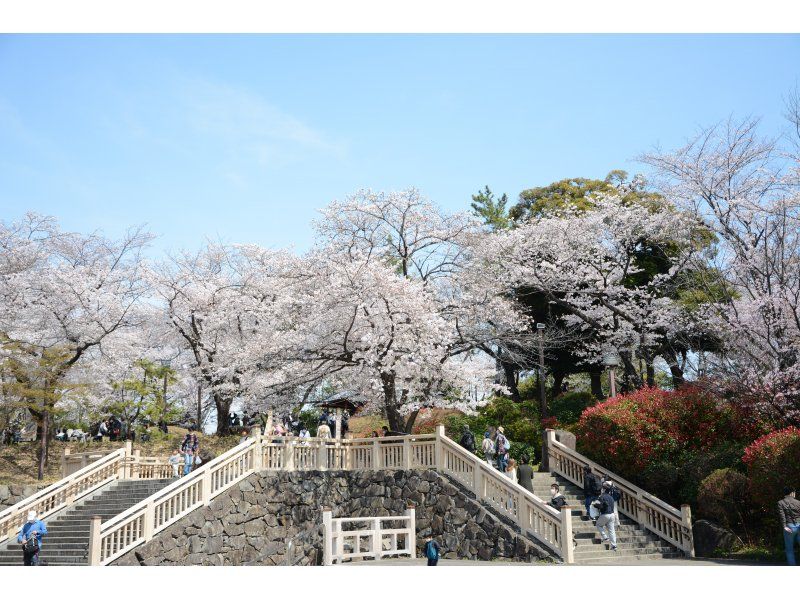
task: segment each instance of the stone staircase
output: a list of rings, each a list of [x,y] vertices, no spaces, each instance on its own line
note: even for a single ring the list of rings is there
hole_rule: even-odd
[[[658,560],[666,558],[680,558],[684,556],[680,550],[651,532],[640,528],[634,521],[620,513],[620,525],[616,528],[617,542],[617,551],[610,551],[610,545],[601,543],[600,535],[596,527],[585,514],[583,490],[560,476],[550,473],[535,473],[533,484],[534,494],[549,502],[551,484],[557,482],[573,513],[572,525],[574,537],[577,544],[574,553],[576,564],[623,564],[627,561]]]
[[[100,515],[103,521],[108,520],[150,496],[175,480],[174,479],[122,480],[114,483],[96,492],[88,498],[46,519],[48,533],[44,538],[39,557],[39,565],[86,565],[89,535],[90,521],[93,516]],[[0,566],[22,565],[21,549],[15,539],[0,545]]]

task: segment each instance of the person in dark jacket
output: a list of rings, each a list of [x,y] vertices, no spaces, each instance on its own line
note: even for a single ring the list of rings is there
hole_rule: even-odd
[[[602,493],[599,498],[593,503],[598,508],[600,515],[597,520],[596,526],[604,543],[610,540],[611,550],[617,551],[616,532],[615,503],[611,492],[612,486],[610,482],[604,482],[602,489]]]
[[[532,468],[529,464],[529,460],[526,454],[521,457],[521,463],[518,467],[518,483],[524,488],[532,493],[533,493],[533,489],[532,482],[534,473]]]
[[[562,507],[567,506],[567,500],[565,496],[560,492],[560,485],[554,482],[551,486],[551,498],[548,504],[552,507],[560,511]]]
[[[427,566],[437,566],[441,550],[440,545],[433,539],[431,535],[427,535],[425,539],[426,540],[424,548],[424,552],[427,559]]]
[[[471,431],[468,425],[465,424],[463,427],[462,434],[459,443],[463,448],[472,453],[476,452],[475,451],[475,440],[474,435]]]
[[[778,502],[778,508],[779,516],[784,536],[786,557],[788,565],[797,565],[794,550],[795,543],[800,543],[800,502],[795,497],[795,492],[787,486],[784,490],[784,498]]]
[[[586,516],[591,519],[590,507],[591,503],[597,500],[601,493],[600,481],[596,475],[592,473],[591,466],[587,465],[584,468],[584,481],[583,488],[585,499]]]

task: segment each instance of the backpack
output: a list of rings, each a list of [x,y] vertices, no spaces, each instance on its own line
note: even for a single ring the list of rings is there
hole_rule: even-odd
[[[426,557],[429,559],[438,559],[438,553],[434,545],[433,541],[429,541],[426,545]]]
[[[614,501],[617,502],[622,498],[622,494],[618,487],[614,486],[613,486],[609,492]]]
[[[39,549],[38,542],[34,536],[29,536],[25,543],[23,545],[23,553],[28,556],[36,553]]]

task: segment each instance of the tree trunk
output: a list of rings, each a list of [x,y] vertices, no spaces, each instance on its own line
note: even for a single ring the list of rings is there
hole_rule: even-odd
[[[411,434],[413,430],[414,423],[419,413],[419,410],[414,410],[407,419],[403,428],[406,433]]]
[[[197,397],[196,424],[197,430],[199,432],[201,432],[202,407],[202,388],[198,380]]]
[[[46,409],[43,414],[41,425],[41,441],[38,458],[38,463],[37,480],[43,480],[44,476],[45,468],[49,446],[49,413]],[[39,428],[37,424],[37,432]]]
[[[652,359],[648,359],[646,363],[646,369],[647,385],[651,387],[655,387],[655,371],[654,364]]]
[[[552,396],[554,397],[558,396],[561,392],[561,386],[564,380],[565,376],[565,372],[558,370],[553,370],[553,379],[554,377]]]
[[[672,376],[673,388],[679,388],[684,382],[684,373],[678,362],[677,353],[671,348],[666,348],[662,353],[662,357],[667,361]]]
[[[599,401],[604,399],[602,387],[602,371],[598,370],[590,371],[590,378],[591,392],[594,397]]]
[[[511,400],[515,403],[521,403],[522,399],[520,395],[516,378],[517,369],[513,364],[506,362],[502,362],[505,384],[508,388],[511,394],[510,395]]]
[[[216,431],[217,435],[222,436],[226,435],[230,433],[230,411],[232,400],[227,398],[223,398],[215,394],[213,396],[217,414],[217,426]]]

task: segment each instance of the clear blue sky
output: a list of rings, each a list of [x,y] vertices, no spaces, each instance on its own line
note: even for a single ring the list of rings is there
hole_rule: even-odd
[[[311,241],[310,221],[320,207],[361,187],[389,190],[415,186],[448,210],[467,209],[470,195],[486,184],[515,198],[521,190],[571,176],[603,177],[610,169],[643,170],[632,159],[655,144],[673,148],[696,129],[734,114],[764,116],[764,132],[777,132],[782,125],[783,98],[800,80],[800,36],[290,36],[73,36],[0,36],[0,219],[15,219],[29,209],[57,216],[66,230],[101,230],[115,236],[130,225],[145,223],[159,236],[154,249],[197,248],[205,237],[305,249]]]

